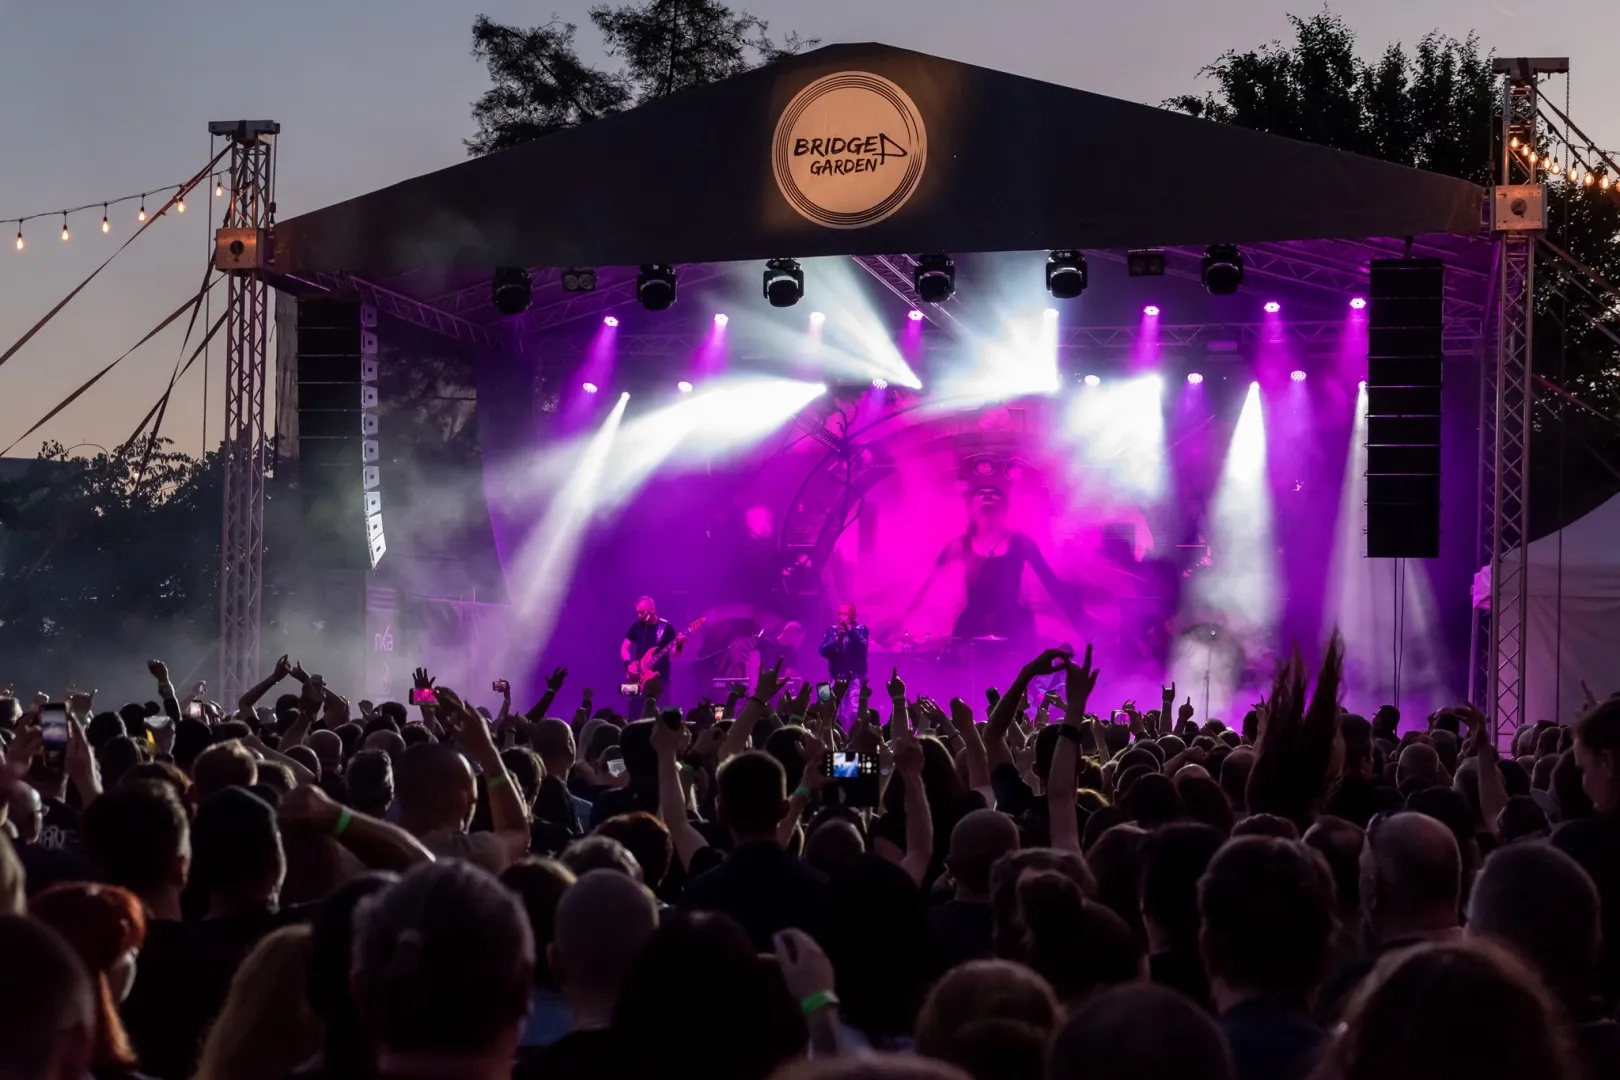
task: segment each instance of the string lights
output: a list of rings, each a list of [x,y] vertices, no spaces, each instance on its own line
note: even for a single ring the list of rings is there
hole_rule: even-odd
[[[77,214],[101,208],[100,230],[103,235],[112,233],[111,207],[132,201],[138,204],[136,219],[141,225],[148,221],[149,215],[145,205],[146,196],[168,192],[171,188],[177,193],[174,205],[175,212],[185,212],[184,196],[187,185],[179,184],[160,187],[53,211],[1,218],[0,225],[16,225],[15,250],[25,251],[24,224],[39,218],[54,216],[61,218],[60,238],[65,242],[70,241],[73,235],[70,219]],[[222,176],[216,175],[214,179],[216,193],[223,195],[224,188]]]
[[[224,188],[220,179],[216,174],[214,188],[214,196],[217,198],[223,197],[224,193]]]

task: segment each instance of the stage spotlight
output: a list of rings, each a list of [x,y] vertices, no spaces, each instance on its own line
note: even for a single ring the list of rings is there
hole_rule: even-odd
[[[1065,300],[1078,298],[1088,285],[1088,269],[1082,253],[1076,250],[1055,250],[1050,254],[1045,271],[1046,288],[1055,299]]]
[[[763,286],[764,296],[773,307],[783,308],[795,305],[804,296],[804,275],[799,263],[791,258],[769,260],[764,271]]]
[[[1269,301],[1264,304],[1264,311],[1268,314],[1277,314],[1280,310],[1280,304],[1275,301]]]
[[[631,397],[629,391],[623,391],[620,396],[620,401],[626,401]]]
[[[1128,277],[1164,276],[1166,263],[1165,252],[1161,249],[1137,249],[1128,251],[1127,256]]]
[[[921,321],[924,317],[923,312],[913,309],[908,312],[908,319],[914,322]]]
[[[1354,297],[1349,302],[1349,306],[1354,310],[1362,310],[1366,308],[1367,304],[1366,298],[1358,297]]]
[[[1100,385],[1101,381],[1100,377],[1095,374],[1087,374],[1083,380],[1085,385],[1091,387],[1095,387]]]
[[[1210,294],[1220,296],[1234,294],[1242,284],[1244,276],[1244,262],[1240,251],[1235,245],[1217,244],[1208,247],[1201,263],[1201,281]]]
[[[886,379],[879,377],[872,378],[872,388],[878,390],[883,390],[888,388],[889,384]]]
[[[1143,314],[1150,317],[1156,317],[1160,315],[1160,309],[1158,306],[1149,304],[1143,308]]]
[[[818,326],[823,324],[825,320],[825,314],[819,311],[810,312],[810,322],[814,325]]]
[[[612,328],[619,326],[619,320],[616,316],[608,315],[604,317],[603,322],[605,326]]]
[[[1307,373],[1302,370],[1296,369],[1290,372],[1290,379],[1294,382],[1301,382],[1305,381],[1307,377]]]
[[[565,292],[594,292],[597,287],[597,272],[590,268],[569,268],[562,273],[562,284]]]
[[[955,266],[949,255],[944,254],[918,255],[913,272],[914,289],[922,302],[933,304],[941,304],[951,299],[955,290]]]
[[[527,270],[520,268],[496,268],[492,280],[492,301],[501,315],[510,316],[520,314],[528,309],[531,299],[531,283]]]
[[[727,325],[729,321],[729,319],[727,315],[723,313],[716,313],[713,318],[713,322],[718,326],[723,327]]]
[[[1204,381],[1204,378],[1200,372],[1189,372],[1185,379],[1189,384],[1198,385]]]
[[[1056,320],[1059,316],[1057,308],[1048,308],[1044,309],[1043,314],[1044,318]]]
[[[582,384],[582,388],[585,393],[594,395],[598,392],[599,388],[595,383],[587,381]]]
[[[636,280],[636,296],[644,309],[650,311],[660,311],[668,309],[676,301],[676,275],[673,267],[665,264],[643,264]]]
[[[685,394],[691,393],[695,387],[690,381],[682,380],[677,383],[677,389],[680,393]]]

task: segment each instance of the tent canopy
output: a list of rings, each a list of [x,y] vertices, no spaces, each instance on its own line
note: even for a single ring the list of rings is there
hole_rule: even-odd
[[[276,273],[348,272],[373,278],[424,269],[595,266],[764,260],[771,257],[1168,246],[1479,233],[1483,190],[1465,181],[880,44],[834,45],[284,221],[276,228]]]

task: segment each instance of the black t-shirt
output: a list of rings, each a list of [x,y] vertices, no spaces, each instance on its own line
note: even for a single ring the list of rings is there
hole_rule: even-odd
[[[1559,826],[1552,834],[1551,844],[1575,859],[1591,877],[1600,897],[1603,938],[1604,942],[1597,975],[1598,991],[1610,1001],[1620,999],[1620,814],[1609,813],[1573,820]]]
[[[198,925],[169,920],[151,920],[137,961],[135,983],[119,1010],[143,1071],[162,1080],[189,1080],[195,1069],[202,1039],[222,1005],[239,957],[222,941]]]
[[[573,1031],[556,1042],[524,1058],[512,1071],[512,1080],[603,1080],[608,1077],[626,1075],[628,1071],[622,1038],[609,1029]]]
[[[625,637],[631,644],[632,661],[638,661],[650,650],[669,643],[674,640],[675,635],[671,624],[666,620],[661,619],[650,625],[638,619],[626,632]],[[670,676],[671,654],[666,654],[654,667],[655,673],[666,679]]]
[[[711,861],[719,855],[711,848],[699,853],[703,858],[694,858],[691,870],[696,876],[687,883],[679,905],[682,909],[716,911],[732,916],[750,935],[758,951],[771,952],[774,948],[772,936],[783,929],[796,928],[812,933],[827,879],[773,842],[756,842],[740,846],[716,865]],[[704,866],[715,866],[703,873]]]
[[[42,847],[55,850],[78,850],[80,846],[79,830],[80,826],[80,811],[61,800],[45,796],[42,800],[42,815],[40,833],[36,842]]]
[[[970,961],[993,957],[993,914],[989,902],[952,900],[929,909],[927,915],[935,950],[943,968],[951,968]]]

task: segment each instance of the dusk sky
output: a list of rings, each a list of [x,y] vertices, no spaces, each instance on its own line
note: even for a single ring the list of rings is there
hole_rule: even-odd
[[[470,25],[477,14],[531,25],[553,14],[578,24],[586,59],[602,58],[586,0],[97,0],[0,0],[0,155],[0,218],[36,213],[178,183],[207,160],[209,120],[270,118],[281,122],[279,216],[284,218],[465,159],[462,140],[473,132],[468,106],[487,86],[486,72],[470,55]],[[880,41],[1128,99],[1153,103],[1202,86],[1196,72],[1226,48],[1246,48],[1289,34],[1285,13],[1314,11],[1308,0],[1132,0],[1126,3],[1065,0],[753,0],[738,7],[824,43]],[[159,223],[0,371],[0,447],[12,441],[70,390],[129,346],[197,287],[209,244],[205,199],[197,199],[186,214]],[[1620,77],[1607,44],[1620,35],[1620,8],[1608,0],[1568,0],[1533,8],[1523,0],[1363,0],[1341,6],[1369,56],[1435,28],[1460,37],[1472,30],[1500,54],[1571,56],[1573,116],[1597,140],[1620,147]],[[17,253],[10,234],[0,240],[0,349],[7,347],[135,228],[135,204],[113,208],[111,237],[100,235],[100,209],[75,216],[71,242],[60,242],[61,219],[48,217],[25,226],[26,251]],[[44,438],[108,445],[124,440],[161,392],[181,346],[177,329],[145,347],[74,406],[12,452],[32,456]],[[192,453],[203,446],[203,381],[195,368],[177,393],[165,431]],[[219,437],[222,355],[216,347],[209,387],[208,441]],[[1198,163],[1165,159],[1162,168],[1196,169]],[[1563,82],[1551,88],[1562,106]]]

